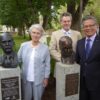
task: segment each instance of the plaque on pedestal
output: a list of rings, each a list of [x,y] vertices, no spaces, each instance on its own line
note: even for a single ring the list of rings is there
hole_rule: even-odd
[[[21,83],[20,78],[20,69],[18,68],[7,68],[9,69],[0,67],[0,100],[21,100],[21,85],[20,81]]]
[[[65,96],[69,96],[73,95],[78,94],[78,90],[79,80],[79,74],[77,73],[73,74],[66,75],[65,86]]]
[[[19,81],[18,77],[10,77],[12,78],[7,78],[1,79],[1,87],[2,99],[5,100],[9,100],[7,99],[12,100],[18,100],[19,98]]]

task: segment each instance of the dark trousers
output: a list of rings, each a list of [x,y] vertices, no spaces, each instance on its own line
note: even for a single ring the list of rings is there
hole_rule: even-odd
[[[86,84],[85,77],[83,77],[85,76],[81,77],[80,82],[80,89],[79,100],[100,100],[100,90],[98,91],[94,90],[96,91],[92,91],[88,90],[88,88]]]

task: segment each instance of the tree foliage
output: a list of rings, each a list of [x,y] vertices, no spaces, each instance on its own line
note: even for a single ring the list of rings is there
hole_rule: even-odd
[[[28,27],[33,23],[39,22],[38,21],[39,15],[39,11],[41,15],[42,14],[44,21],[43,26],[46,27],[46,24],[50,22],[52,18],[52,13],[57,10],[60,6],[61,5],[65,3],[67,1],[65,0],[52,0],[54,1],[50,0],[0,0],[0,14],[1,24],[4,24],[10,26],[10,25],[14,27],[17,27],[25,25]],[[53,5],[55,8],[55,10],[53,9],[52,8]]]
[[[96,17],[98,21],[98,22],[100,26],[100,6],[99,8],[100,4],[100,0],[97,0],[93,1],[95,0],[90,0],[90,1],[87,6],[83,14],[84,15],[92,15]]]
[[[0,20],[1,24],[9,26],[13,26],[14,28],[17,27],[20,31],[21,34],[25,29],[23,28],[27,28],[31,26],[30,25],[34,23],[38,23],[39,21],[39,15],[40,13],[43,17],[43,26],[45,29],[48,28],[52,27],[52,20],[57,20],[57,17],[59,13],[58,10],[61,6],[65,6],[67,3],[66,10],[66,11],[70,12],[72,14],[73,18],[73,25],[74,25],[78,22],[80,14],[79,12],[80,8],[80,0],[0,0]],[[83,6],[82,10],[83,12],[85,8],[89,1],[90,0],[83,0]]]

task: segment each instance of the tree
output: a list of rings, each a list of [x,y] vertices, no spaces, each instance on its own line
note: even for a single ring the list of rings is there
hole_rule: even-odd
[[[80,4],[81,0],[66,0],[68,1],[67,4],[67,11],[71,13],[73,18],[73,20],[72,27],[79,30],[80,28],[80,20],[79,19],[81,15],[80,14]],[[85,9],[85,8],[89,2],[89,0],[83,0],[82,4],[83,2],[82,7],[82,13]]]
[[[36,22],[38,18],[38,13],[36,7],[33,7],[37,5],[37,3],[35,2],[30,2],[33,0],[0,0],[0,14],[1,24],[9,26],[13,26],[14,28],[17,27],[19,31],[19,33],[18,31],[19,35],[23,34],[24,33],[24,29],[25,27],[29,27],[31,24]]]
[[[100,26],[100,6],[99,8],[100,4],[100,0],[94,0],[96,1],[93,0],[89,0],[92,2],[88,4],[83,14],[84,15],[92,15],[96,17],[98,21],[98,22]]]
[[[40,13],[43,17],[43,25],[44,29],[52,28],[52,20],[56,20],[56,22],[58,21],[58,17],[59,13],[58,10],[61,6],[65,6],[67,3],[67,7],[66,11],[70,12],[72,14],[73,18],[73,22],[72,27],[77,28],[76,25],[77,24],[79,28],[79,26],[78,22],[79,24],[80,12],[79,14],[80,10],[80,0],[0,0],[0,16],[1,24],[4,24],[8,26],[13,26],[15,29],[15,27],[18,28],[19,32],[19,35],[24,34],[25,28],[29,28],[31,24],[35,23],[39,23],[39,15]],[[82,11],[83,12],[89,1],[90,0],[83,0],[83,4]]]
[[[17,27],[18,29],[20,26],[21,32],[20,30],[20,35],[22,33],[22,29],[24,26],[23,12],[24,14],[23,8],[25,7],[20,5],[25,2],[20,2],[19,4],[19,0],[0,0],[0,14],[1,24],[9,26],[13,26],[13,28]]]
[[[57,15],[59,14],[58,9],[62,6],[66,6],[67,3],[67,7],[66,12],[70,12],[72,15],[73,19],[72,28],[80,30],[80,22],[79,17],[80,19],[82,15],[80,13],[80,5],[81,0],[66,0],[68,1],[64,0],[58,0],[60,1],[56,0],[51,1],[53,0],[46,0],[48,1],[44,1],[48,3],[45,4],[45,8],[41,10],[43,12],[41,12],[43,16],[44,20],[43,23],[44,21],[43,25],[44,27],[48,25],[47,24],[51,22],[53,19],[56,20],[57,20]],[[82,12],[86,9],[85,8],[88,4],[90,0],[82,0],[83,2],[82,1],[83,4],[81,6],[82,6],[81,10],[83,10],[81,12],[84,13]],[[53,10],[52,8],[53,5]]]

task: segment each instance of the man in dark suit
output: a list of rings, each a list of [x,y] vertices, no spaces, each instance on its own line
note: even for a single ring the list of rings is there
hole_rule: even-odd
[[[84,33],[86,37],[78,41],[76,51],[76,62],[80,64],[81,68],[80,73],[80,99],[78,100],[100,100],[100,35],[97,34],[98,25],[96,20],[95,17],[91,16],[87,16],[83,18],[82,23],[82,28]]]

